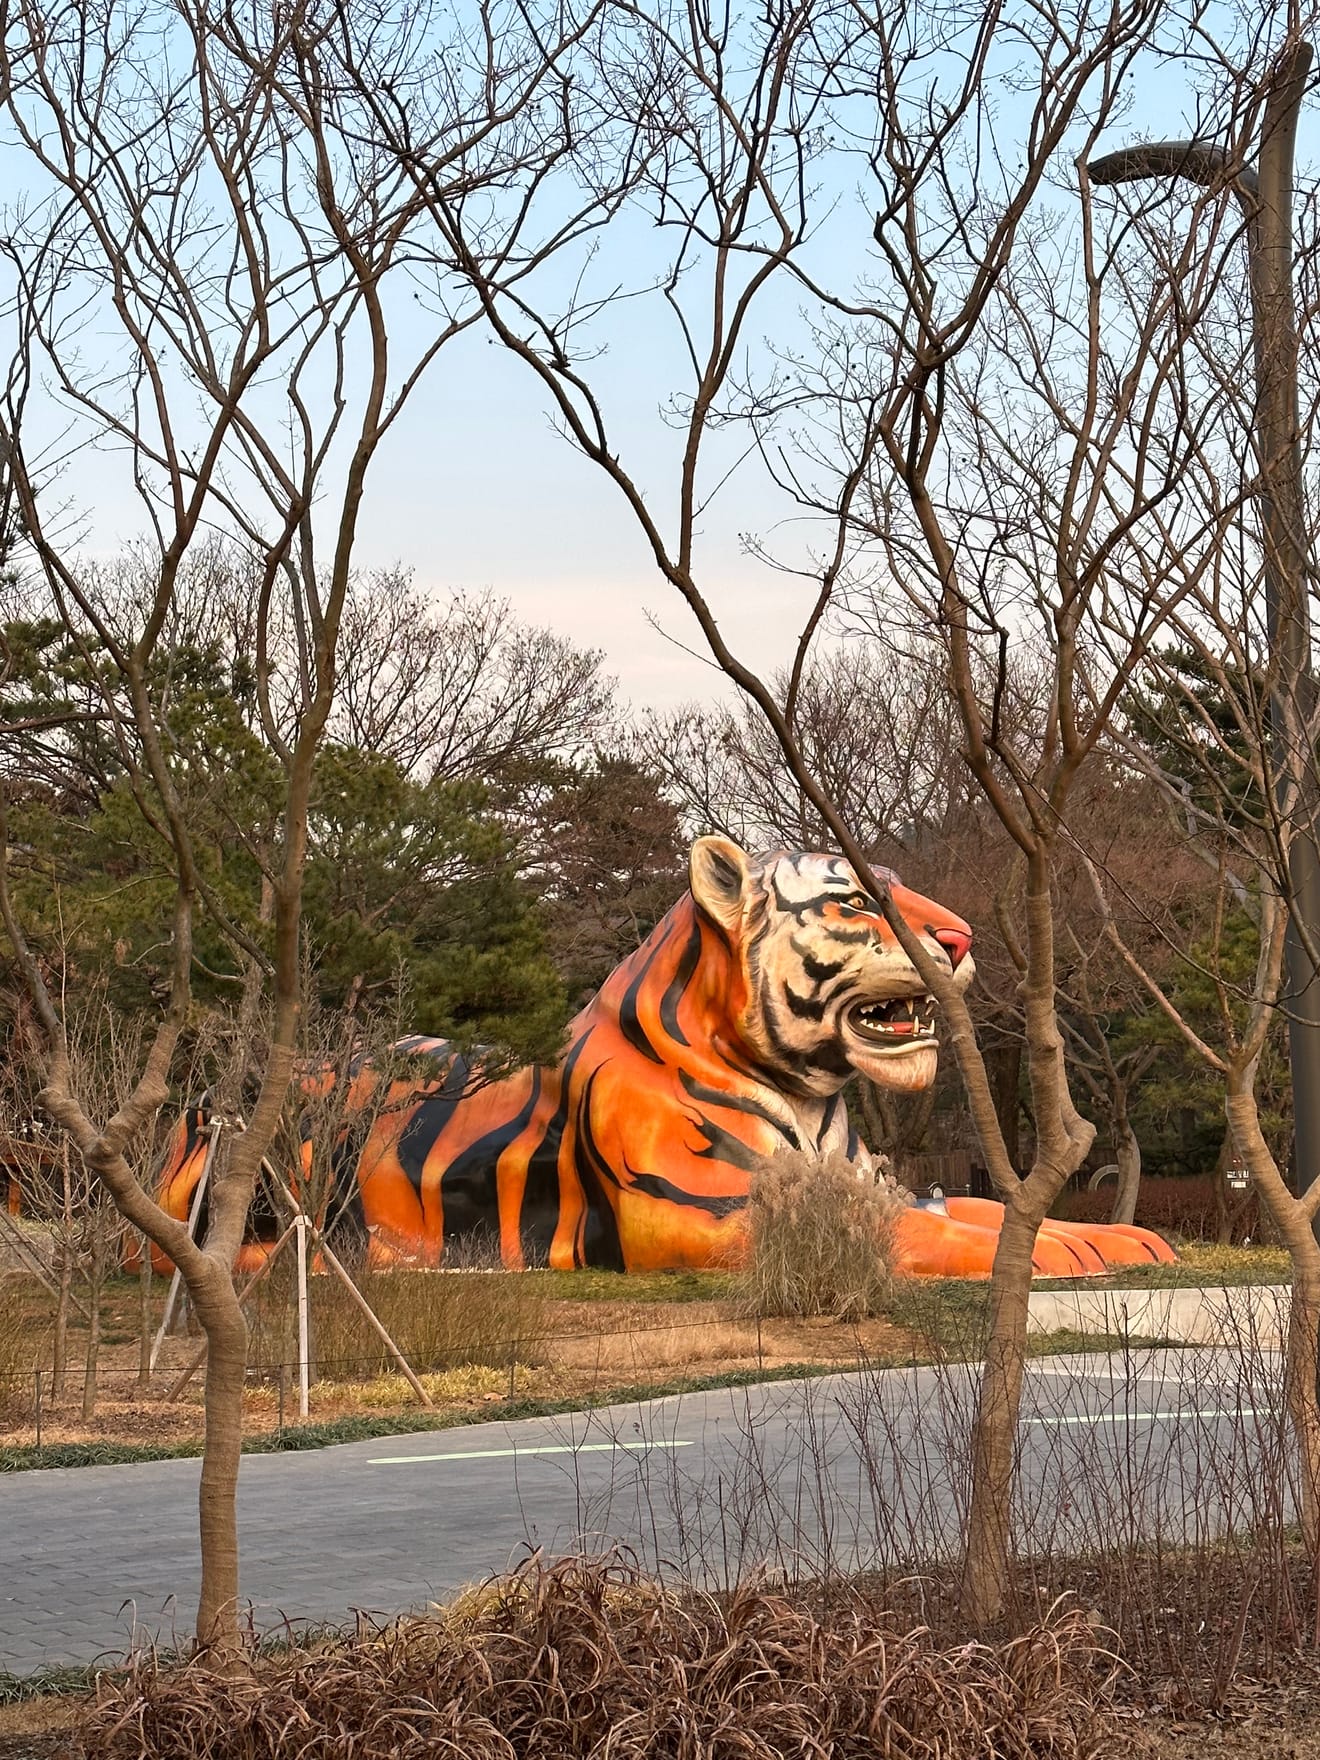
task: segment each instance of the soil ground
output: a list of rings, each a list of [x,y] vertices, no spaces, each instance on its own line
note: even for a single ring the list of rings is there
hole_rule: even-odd
[[[512,1396],[564,1400],[740,1370],[772,1371],[791,1366],[855,1366],[859,1361],[904,1362],[930,1353],[921,1332],[884,1318],[849,1325],[828,1319],[763,1321],[745,1319],[714,1278],[682,1280],[669,1300],[650,1281],[634,1300],[598,1293],[598,1281],[583,1289],[586,1299],[542,1299],[515,1350],[489,1335],[470,1340],[477,1362],[462,1362],[461,1341],[438,1352],[405,1348],[437,1410],[474,1412]],[[0,1359],[0,1449],[31,1446],[38,1434],[34,1361],[41,1364],[41,1443],[46,1446],[77,1442],[177,1444],[200,1440],[202,1381],[197,1373],[176,1399],[168,1395],[201,1344],[195,1333],[168,1337],[148,1386],[139,1382],[139,1292],[134,1280],[114,1279],[104,1299],[95,1409],[89,1420],[82,1417],[82,1372],[87,1329],[76,1322],[70,1327],[66,1376],[58,1389],[51,1374],[54,1300],[36,1280],[11,1276],[0,1282],[0,1332],[24,1339],[23,1357],[5,1380]],[[408,1382],[376,1351],[377,1360],[336,1373],[333,1365],[311,1388],[310,1417],[319,1423],[365,1413],[416,1412],[420,1403]],[[246,1398],[245,1431],[258,1435],[298,1420],[295,1370],[287,1363],[282,1372],[263,1367],[254,1373]],[[616,1276],[604,1288],[622,1291],[631,1280]],[[158,1321],[163,1301],[163,1284],[151,1310]],[[454,1364],[433,1370],[428,1361]]]

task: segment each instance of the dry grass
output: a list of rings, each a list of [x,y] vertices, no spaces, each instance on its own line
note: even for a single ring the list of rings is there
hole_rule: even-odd
[[[640,1756],[696,1760],[782,1760],[786,1757],[983,1756],[988,1760],[1080,1760],[1100,1752],[1114,1666],[1084,1616],[1058,1610],[1014,1641],[940,1649],[928,1629],[906,1631],[885,1611],[848,1597],[814,1610],[753,1584],[722,1600],[662,1588],[618,1563],[536,1560],[455,1611],[260,1661],[250,1676],[220,1679],[197,1663],[177,1669],[145,1663],[123,1681],[105,1681],[80,1733],[82,1754],[104,1760],[275,1760],[414,1760],[443,1756],[473,1760],[630,1760]]]
[[[826,1315],[846,1322],[884,1313],[892,1291],[893,1228],[906,1199],[892,1182],[864,1171],[839,1152],[822,1157],[787,1149],[774,1157],[753,1177],[749,1210],[749,1251],[737,1281],[739,1298],[748,1312],[758,1315],[798,1318]]]
[[[759,1351],[756,1323],[730,1322],[725,1305],[691,1303],[670,1325],[655,1317],[647,1324],[630,1327],[612,1321],[609,1314],[600,1315],[601,1325],[570,1336],[559,1336],[549,1347],[550,1360],[561,1368],[591,1371],[597,1376],[640,1376],[664,1370],[756,1359]]]
[[[1218,1282],[1231,1284],[1243,1281],[1284,1283],[1292,1281],[1292,1263],[1287,1249],[1278,1245],[1229,1246],[1206,1242],[1191,1241],[1179,1247],[1179,1258],[1188,1269],[1212,1288]]]
[[[514,1366],[512,1381],[508,1369],[479,1365],[468,1365],[457,1369],[424,1373],[419,1378],[429,1397],[438,1405],[486,1400],[497,1401],[512,1396],[535,1396],[543,1387],[543,1378],[524,1364]],[[352,1390],[355,1403],[367,1410],[389,1411],[416,1404],[415,1394],[402,1374],[381,1376]]]
[[[440,1372],[472,1366],[508,1369],[509,1362],[536,1363],[543,1359],[541,1340],[547,1325],[547,1296],[534,1280],[474,1261],[461,1270],[397,1270],[359,1273],[357,1286],[416,1372]],[[390,1374],[396,1366],[386,1347],[336,1276],[318,1275],[310,1280],[313,1355],[320,1377],[338,1382]],[[294,1306],[288,1285],[293,1262],[269,1279],[270,1288],[254,1317],[248,1363],[256,1370],[295,1363]]]
[[[33,1352],[32,1336],[24,1324],[27,1306],[24,1278],[0,1271],[0,1424],[14,1415],[29,1401]]]

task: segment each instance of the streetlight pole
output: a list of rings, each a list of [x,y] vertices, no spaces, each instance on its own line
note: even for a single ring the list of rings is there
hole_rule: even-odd
[[[1271,71],[1262,118],[1258,169],[1241,165],[1217,144],[1198,140],[1140,145],[1102,157],[1087,167],[1092,184],[1109,185],[1149,178],[1184,178],[1203,187],[1230,187],[1246,216],[1256,387],[1256,429],[1260,482],[1257,494],[1263,535],[1267,633],[1274,673],[1270,710],[1277,764],[1293,785],[1297,814],[1289,850],[1286,968],[1290,996],[1289,1043],[1294,1119],[1294,1185],[1300,1196],[1320,1171],[1320,986],[1315,955],[1320,943],[1320,852],[1316,840],[1320,809],[1313,742],[1316,693],[1311,657],[1308,592],[1311,563],[1303,494],[1293,256],[1292,207],[1296,132],[1313,51],[1308,41],[1286,45]]]

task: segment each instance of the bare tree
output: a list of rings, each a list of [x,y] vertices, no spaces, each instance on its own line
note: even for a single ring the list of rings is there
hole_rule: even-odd
[[[800,675],[796,729],[806,763],[852,826],[858,841],[887,863],[896,859],[931,827],[945,827],[966,803],[967,791],[957,760],[953,718],[946,694],[935,686],[941,657],[934,651],[897,661],[887,646],[856,638],[818,651]],[[722,831],[751,848],[779,841],[790,847],[814,848],[832,835],[805,792],[785,767],[782,750],[757,707],[746,699],[727,705],[688,705],[647,719],[638,738],[644,757],[657,768],[694,832]],[[783,672],[768,682],[778,698],[787,694],[790,678]]]
[[[987,1619],[999,1609],[1008,1576],[1010,1496],[1034,1241],[1041,1219],[1094,1138],[1069,1091],[1056,1008],[1054,879],[1068,801],[1122,695],[1122,682],[1207,556],[1163,515],[1207,417],[1165,395],[1217,278],[1217,263],[1190,249],[1167,284],[1154,286],[1128,329],[1113,330],[1104,295],[1110,248],[1097,240],[1075,154],[1088,152],[1161,42],[1168,9],[1142,0],[1114,8],[904,7],[871,17],[818,0],[743,15],[657,5],[614,5],[581,73],[614,108],[614,158],[598,148],[578,172],[594,196],[633,152],[623,213],[647,216],[652,251],[626,290],[586,257],[568,296],[524,276],[423,173],[418,175],[442,251],[463,266],[493,334],[538,377],[568,438],[618,491],[665,578],[687,604],[715,661],[763,715],[806,806],[854,864],[943,1007],[987,1163],[1007,1210],[993,1276],[991,1332],[977,1420],[965,1584],[970,1612]],[[803,683],[822,621],[842,592],[896,650],[931,646],[956,710],[967,768],[1017,850],[1022,873],[1023,1008],[1036,1135],[1034,1165],[1022,1180],[1008,1153],[970,1008],[901,922],[863,842],[803,750]],[[803,581],[803,612],[781,690],[754,673],[728,645],[702,564],[701,533],[749,471],[810,540],[791,557],[762,539],[759,553]],[[668,408],[676,439],[671,496],[657,500],[624,455],[592,353],[626,292],[672,318],[687,380]],[[814,236],[854,146],[880,191],[871,287],[836,286]],[[1121,580],[1144,614],[1125,652],[1099,670],[1090,665],[1086,625]],[[1022,724],[1005,717],[1009,650],[1025,638],[1040,649],[1040,697]],[[753,346],[755,314],[790,287],[809,312],[767,358]],[[377,122],[402,163],[415,163],[405,132],[381,106]],[[1195,27],[1195,7],[1168,29]]]
[[[412,175],[368,146],[357,81],[405,105],[424,87],[428,124],[418,144],[435,181],[455,199],[541,177],[563,122],[550,97],[560,33],[489,14],[489,34],[446,38],[428,13],[360,14],[313,0],[249,14],[199,0],[153,0],[128,16],[112,4],[21,4],[6,15],[6,151],[25,188],[5,231],[16,342],[5,393],[4,436],[24,538],[18,564],[31,571],[94,680],[136,803],[173,873],[173,902],[161,936],[168,949],[168,996],[130,1092],[108,1117],[79,1089],[63,995],[30,947],[6,867],[0,867],[0,907],[48,1041],[43,1101],[125,1217],[180,1266],[209,1345],[200,1508],[203,1572],[197,1638],[231,1661],[239,1643],[236,1496],[246,1332],[231,1273],[257,1177],[296,1064],[301,1012],[300,909],[315,761],[336,701],[337,654],[369,468],[427,365],[475,310],[437,268],[429,290],[438,316],[432,332],[403,360],[391,344],[389,288],[407,260],[419,202]],[[249,840],[262,892],[254,929],[232,912],[222,871],[200,857],[185,801],[206,753],[176,751],[165,703],[167,633],[179,614],[181,575],[218,530],[244,558],[253,593],[253,663],[259,729],[280,780],[277,821],[269,840]],[[205,1240],[197,1241],[153,1201],[132,1158],[165,1098],[188,1011],[199,921],[217,926],[230,947],[239,1053],[222,1085],[220,1117],[237,1127],[245,1046],[262,1039],[254,1098],[241,1128],[222,1129],[212,1166]],[[91,446],[114,462],[142,525],[136,564],[147,591],[107,592],[56,485],[66,460]],[[33,390],[47,382],[68,428],[47,432]],[[297,659],[291,679],[277,667],[286,631]]]
[[[512,767],[527,767],[549,756],[570,758],[587,753],[611,722],[614,690],[600,672],[601,655],[515,617],[508,604],[489,593],[455,596],[440,605],[426,599],[402,571],[386,569],[355,579],[347,598],[342,636],[342,688],[331,729],[341,742],[393,758],[405,774],[439,779],[497,778]]]

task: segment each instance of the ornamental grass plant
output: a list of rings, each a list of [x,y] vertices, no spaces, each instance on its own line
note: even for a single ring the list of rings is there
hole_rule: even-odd
[[[617,1559],[544,1562],[538,1554],[518,1572],[431,1614],[254,1659],[251,1672],[219,1675],[200,1661],[179,1666],[145,1660],[123,1677],[103,1677],[74,1749],[89,1760],[289,1760],[418,1760],[442,1755],[474,1760],[628,1760],[662,1756],[700,1760],[782,1760],[786,1757],[996,1756],[996,1760],[1087,1760],[1100,1749],[1115,1669],[1103,1638],[1078,1610],[1055,1609],[1017,1637],[943,1647],[926,1627],[912,1628],[863,1596],[840,1593],[815,1606],[753,1582],[719,1597],[650,1580]]]
[[[837,1152],[823,1156],[787,1149],[766,1162],[752,1178],[748,1216],[748,1251],[736,1283],[740,1307],[761,1318],[804,1318],[824,1316],[853,1322],[886,1312],[891,1293],[895,1225],[908,1197],[885,1173],[855,1162]]]

